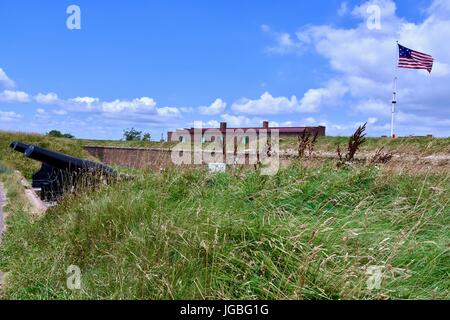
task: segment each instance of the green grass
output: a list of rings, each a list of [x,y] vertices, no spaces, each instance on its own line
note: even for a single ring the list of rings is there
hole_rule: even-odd
[[[391,151],[399,153],[427,155],[436,154],[450,154],[450,138],[431,138],[427,137],[407,138],[399,138],[394,140],[389,138],[373,138],[369,137],[359,150],[363,152],[366,151],[371,152],[383,147],[385,151]],[[348,137],[319,137],[315,150],[322,151],[335,152],[338,144],[345,149],[348,143]],[[298,149],[298,143],[297,138],[282,138],[280,142],[280,148],[284,149],[289,148]]]
[[[377,138],[369,137],[364,145],[362,146],[361,151],[372,152],[382,147],[387,151],[391,151],[401,153],[426,155],[437,154],[446,154],[450,153],[450,138],[435,138],[423,137],[399,138],[394,140],[389,138]],[[124,147],[151,148],[171,148],[177,144],[176,142],[157,142],[135,141],[103,140],[78,140],[82,145],[99,146]],[[328,137],[320,137],[316,146],[316,151],[322,151],[335,152],[338,144],[345,148],[348,142],[348,137]],[[297,137],[280,138],[280,148],[285,149],[291,148],[298,149],[298,142]]]
[[[32,144],[55,151],[86,159],[94,159],[83,149],[83,145],[82,141],[62,138],[57,138],[36,134],[30,134],[15,132],[10,132],[0,131],[0,162],[8,167],[19,170],[25,177],[30,178],[32,174],[39,169],[41,165],[39,162],[26,158],[23,154],[16,152],[9,148],[10,143],[13,141],[18,141],[29,144]]]
[[[141,148],[170,148],[177,144],[174,142],[167,142],[145,141],[133,141],[111,140],[91,140],[79,140],[83,145],[92,146],[101,146],[118,147]]]
[[[337,170],[334,163],[326,163],[316,168],[305,168],[296,162],[273,177],[265,177],[254,171],[237,171],[214,175],[201,171],[167,171],[163,173],[148,173],[135,180],[101,188],[82,195],[69,197],[39,220],[32,223],[26,210],[10,208],[13,213],[8,222],[8,231],[0,248],[0,269],[9,272],[5,298],[18,299],[203,299],[384,299],[388,298],[417,299],[448,299],[450,286],[449,230],[450,216],[449,206],[450,186],[449,176],[394,174],[370,167]],[[370,291],[366,286],[366,268],[373,265],[385,267],[382,289]],[[82,291],[71,291],[66,288],[66,270],[69,265],[78,265],[82,272]]]

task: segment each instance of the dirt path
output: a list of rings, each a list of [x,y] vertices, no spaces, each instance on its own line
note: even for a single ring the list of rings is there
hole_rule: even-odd
[[[4,192],[3,186],[0,182],[0,237],[3,232],[4,228],[4,223],[3,206],[5,205],[6,201],[6,196]]]
[[[2,234],[3,233],[5,224],[4,223],[4,217],[3,208],[6,203],[6,195],[3,188],[3,186],[0,182],[0,238]],[[0,270],[0,288],[2,287],[3,283],[3,274]],[[1,242],[1,238],[0,240]]]
[[[19,180],[24,189],[24,194],[28,201],[31,207],[30,208],[30,213],[35,217],[40,217],[47,211],[48,207],[40,198],[32,188],[29,182],[23,177]],[[16,172],[19,174],[20,176],[20,172]]]

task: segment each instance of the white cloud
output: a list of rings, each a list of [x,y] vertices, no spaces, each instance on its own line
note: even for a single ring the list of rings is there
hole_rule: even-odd
[[[237,115],[223,114],[220,121],[226,122],[229,128],[234,127],[238,128],[243,127],[253,127],[258,128],[262,126],[264,119],[259,117],[254,117],[250,118],[242,115]],[[270,121],[269,126],[272,127],[290,127],[299,126],[300,124],[295,123],[292,121],[284,121],[280,122],[276,121]],[[216,120],[209,120],[211,121],[204,122],[200,121],[199,123],[202,123],[202,126],[208,128],[220,128],[220,122]],[[316,125],[316,123],[313,124]]]
[[[238,113],[254,115],[266,115],[285,114],[295,112],[299,112],[303,111],[305,112],[311,110],[301,110],[301,106],[296,96],[292,96],[290,99],[285,97],[273,97],[270,93],[266,92],[258,99],[252,100],[253,99],[243,98],[237,101],[233,104],[231,108],[234,112]]]
[[[379,124],[378,118],[370,117],[366,120],[349,122],[345,123],[337,123],[332,121],[326,120],[321,120],[314,125],[321,125],[326,127],[326,134],[333,136],[348,136],[354,133],[357,128],[367,122],[367,132],[371,135],[384,135],[389,129],[390,123],[383,123]]]
[[[261,26],[261,30],[264,32],[270,32],[271,30],[270,26],[266,25],[267,24],[262,24]]]
[[[164,107],[156,109],[158,115],[164,117],[176,117],[180,116],[180,112],[178,108],[172,107]]]
[[[145,122],[154,123],[161,123],[169,119],[179,118],[181,115],[180,109],[173,107],[166,107],[156,108],[156,104],[155,100],[149,97],[143,97],[130,100],[124,100],[102,101],[98,98],[85,96],[68,99],[60,99],[56,93],[51,92],[46,94],[40,93],[32,97],[35,102],[41,105],[56,105],[61,108],[47,112],[42,108],[36,109],[36,115],[41,119],[50,119],[50,115],[64,116],[68,114],[68,111],[76,113],[79,112],[89,112],[94,116],[112,120]],[[26,92],[18,91],[4,90],[0,95],[0,102],[23,102],[21,103],[31,102],[31,98]]]
[[[348,88],[338,81],[333,80],[329,82],[326,87],[315,89],[309,89],[304,95],[300,102],[300,106],[301,110],[308,111],[314,111],[318,110],[321,106],[330,104],[334,104],[340,99],[348,92]]]
[[[223,113],[225,111],[227,104],[221,99],[217,99],[209,106],[202,106],[198,108],[199,112],[204,115],[215,115]]]
[[[269,126],[270,127],[294,127],[294,123],[291,121],[286,121],[279,123],[281,122],[274,121],[270,121]],[[262,124],[260,123],[256,126],[261,126]]]
[[[63,109],[60,109],[52,111],[53,114],[63,116],[61,115],[66,115],[67,113],[67,111]]]
[[[411,125],[415,125],[419,122],[425,125],[426,126],[432,126],[447,127],[447,129],[450,129],[450,118],[438,118],[431,116],[419,116],[402,112],[399,112],[396,116],[399,124]]]
[[[30,101],[29,95],[25,92],[21,91],[17,91],[5,90],[0,94],[0,102],[14,102],[25,103]]]
[[[361,113],[368,114],[374,114],[381,115],[386,117],[390,116],[391,112],[391,106],[389,102],[390,101],[374,100],[364,100],[355,106],[355,110],[356,110]]]
[[[207,121],[195,120],[197,121],[189,122],[187,125],[187,126],[195,128],[220,128],[220,122],[216,120],[211,120]]]
[[[353,16],[360,20],[356,26],[348,28],[341,28],[328,25],[315,25],[304,27],[294,35],[302,48],[295,53],[304,53],[304,46],[308,46],[328,61],[332,73],[331,78],[339,80],[343,88],[348,88],[348,94],[344,98],[344,105],[350,106],[356,114],[361,113],[372,118],[377,118],[378,122],[389,122],[393,77],[398,72],[398,107],[399,111],[412,116],[415,122],[410,124],[412,128],[402,127],[405,132],[415,131],[432,133],[440,135],[450,131],[441,120],[434,126],[428,125],[418,119],[431,115],[437,119],[450,119],[450,110],[447,105],[450,100],[450,91],[447,87],[450,80],[450,42],[442,39],[450,39],[450,2],[446,0],[434,0],[426,12],[429,15],[419,22],[412,22],[398,15],[394,0],[371,0],[352,9]],[[425,70],[415,70],[397,69],[397,40],[402,44],[415,50],[431,54],[435,59],[434,69],[430,76]],[[381,10],[381,30],[369,30],[366,21],[369,15],[367,8],[371,5],[378,5]],[[314,88],[305,94],[314,102],[320,94]]]
[[[243,98],[232,104],[232,110],[237,113],[255,115],[281,115],[293,113],[304,113],[315,112],[325,105],[335,104],[348,92],[348,88],[344,86],[341,82],[334,80],[329,82],[323,88],[309,89],[300,100],[294,95],[290,98],[282,96],[278,97],[273,97],[270,93],[266,92],[258,99],[253,100],[247,98]]]
[[[437,61],[437,62],[434,63],[433,68],[433,74],[434,76],[445,77],[449,75],[450,75],[450,65],[446,63],[442,63]]]
[[[54,104],[58,103],[59,99],[58,100],[58,95],[54,93],[50,93],[46,94],[38,93],[34,98],[37,103],[42,104]]]
[[[0,84],[5,87],[10,88],[15,86],[15,84],[13,80],[8,77],[5,71],[1,68],[0,69]]]
[[[101,108],[100,103],[100,99],[98,98],[90,97],[87,96],[83,97],[76,97],[63,102],[62,105],[67,109],[71,111],[78,112],[84,112],[99,111]]]
[[[80,103],[90,105],[94,104],[99,102],[99,98],[87,97],[78,97],[70,99],[70,101],[77,102],[75,103]]]
[[[437,16],[441,16],[441,15],[445,18],[447,18],[450,13],[450,2],[447,0],[434,0],[432,4],[430,6],[427,11],[430,15]]]
[[[308,117],[301,120],[302,125],[309,126],[313,125],[317,125],[318,123],[318,121],[313,117]]]
[[[0,121],[4,122],[8,122],[15,121],[21,118],[23,116],[15,112],[11,111],[0,111]]]
[[[207,122],[205,126],[205,127],[214,128],[219,128],[220,126],[220,122],[215,120],[211,120]]]
[[[367,122],[369,125],[373,125],[373,124],[377,123],[378,119],[375,117],[371,117],[369,118],[368,118]]]
[[[138,98],[130,101],[124,100],[115,100],[111,102],[102,102],[102,111],[108,113],[118,113],[124,111],[129,111],[133,112],[149,110],[153,111],[157,103],[151,98],[147,97]]]
[[[383,20],[390,19],[397,19],[396,14],[396,3],[391,0],[372,0],[365,2],[358,6],[354,7],[352,14],[357,17],[365,19],[369,17],[369,16],[373,14],[371,11],[367,11],[369,7],[375,6],[379,7],[382,15]]]
[[[180,107],[179,109],[181,112],[188,113],[194,112],[194,108],[190,107]]]
[[[179,109],[175,107],[165,107],[157,108],[154,99],[147,97],[144,97],[131,100],[115,100],[111,102],[100,102],[100,107],[99,112],[102,118],[118,121],[137,122],[143,122],[155,125],[160,125],[168,121],[172,121],[181,117],[181,113]]]
[[[270,35],[275,41],[277,45],[267,48],[267,52],[270,53],[281,54],[296,53],[304,47],[302,43],[297,39],[293,38],[289,33],[283,32],[277,32],[273,31],[268,25],[262,24],[261,28],[262,31]]]
[[[247,127],[256,125],[257,121],[254,119],[247,118],[246,116],[239,116],[227,114],[223,114],[221,117],[227,124],[228,127]]]

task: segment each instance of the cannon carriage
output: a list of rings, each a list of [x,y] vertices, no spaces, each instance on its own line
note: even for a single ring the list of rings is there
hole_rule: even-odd
[[[13,150],[22,153],[28,158],[42,162],[42,168],[32,175],[32,187],[40,190],[40,195],[42,200],[51,202],[59,199],[65,194],[73,191],[78,188],[91,187],[101,183],[108,183],[117,179],[118,175],[116,171],[110,167],[100,163],[81,159],[43,148],[34,145],[30,145],[19,142],[13,142],[9,145]]]

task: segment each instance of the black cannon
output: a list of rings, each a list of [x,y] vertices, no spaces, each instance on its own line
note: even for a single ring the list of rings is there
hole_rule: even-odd
[[[41,192],[41,199],[47,201],[56,201],[66,193],[74,190],[79,187],[90,186],[103,182],[109,182],[115,180],[118,176],[115,170],[108,166],[95,162],[81,159],[53,151],[33,145],[30,145],[19,142],[11,142],[10,147],[14,150],[22,153],[28,158],[42,162],[42,168],[32,176],[32,188],[40,188]]]

